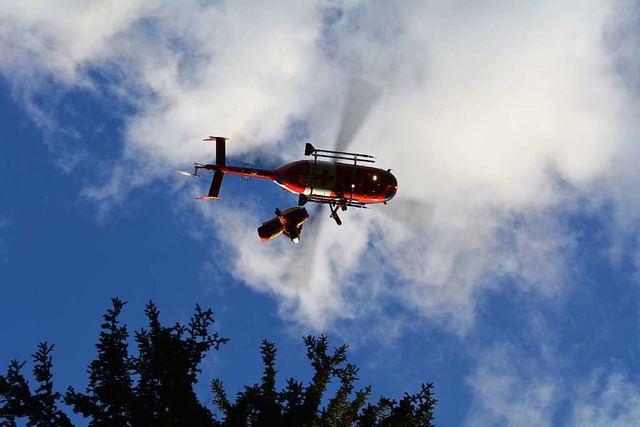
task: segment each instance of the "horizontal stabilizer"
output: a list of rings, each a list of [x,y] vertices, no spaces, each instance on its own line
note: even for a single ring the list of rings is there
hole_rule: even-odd
[[[226,166],[226,162],[225,143],[229,138],[225,137],[210,136],[202,140],[205,141],[216,141],[216,164],[220,166]]]
[[[224,173],[220,171],[215,171],[210,188],[208,194],[197,199],[200,200],[211,200],[218,199],[219,192],[223,179]]]

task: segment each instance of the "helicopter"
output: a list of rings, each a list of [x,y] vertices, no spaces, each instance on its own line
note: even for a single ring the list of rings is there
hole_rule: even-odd
[[[241,166],[226,165],[226,142],[229,138],[217,136],[210,136],[202,141],[216,142],[216,164],[206,164],[194,163],[194,173],[177,170],[180,175],[199,177],[199,170],[213,171],[214,174],[208,194],[197,199],[210,200],[218,199],[224,175],[239,175],[243,177],[271,180],[286,191],[298,195],[298,206],[303,206],[309,202],[329,205],[331,212],[330,216],[339,225],[343,225],[337,210],[346,211],[348,207],[365,208],[371,204],[386,204],[396,195],[398,184],[396,177],[388,170],[376,168],[368,165],[375,162],[375,158],[371,155],[340,151],[316,149],[311,143],[306,143],[304,152],[305,156],[311,156],[312,160],[299,160],[284,165],[276,169],[257,169],[248,164]]]
[[[381,94],[381,89],[368,81],[357,78],[350,80],[336,136],[332,144],[333,150],[318,150],[310,142],[305,145],[304,154],[312,159],[293,162],[273,170],[256,169],[246,162],[242,167],[226,165],[225,152],[228,138],[211,136],[204,140],[216,143],[216,164],[196,164],[194,173],[178,171],[181,175],[198,176],[198,170],[211,170],[214,174],[208,194],[198,199],[214,199],[218,197],[224,174],[241,175],[245,181],[253,177],[271,180],[288,192],[298,195],[298,208],[312,201],[317,207],[314,215],[320,213],[325,205],[331,208],[330,216],[339,225],[343,224],[337,210],[346,211],[348,207],[367,208],[373,204],[386,204],[396,195],[398,188],[397,178],[390,171],[370,166],[376,161],[373,156],[347,151]],[[420,233],[429,228],[436,211],[435,204],[405,196],[379,211],[415,232]],[[276,214],[276,218],[262,223],[265,228],[257,230],[261,240],[268,241],[281,234],[290,238],[294,244],[298,240],[304,222],[308,220],[308,213],[292,208]]]

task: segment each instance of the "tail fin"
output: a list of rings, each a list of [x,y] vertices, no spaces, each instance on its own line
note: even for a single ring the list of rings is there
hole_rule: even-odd
[[[225,143],[228,138],[224,137],[209,136],[209,138],[205,138],[203,141],[216,141],[216,166],[226,166],[226,156]],[[214,174],[208,194],[199,198],[201,200],[209,200],[218,199],[218,197],[224,174],[224,172],[217,170]]]

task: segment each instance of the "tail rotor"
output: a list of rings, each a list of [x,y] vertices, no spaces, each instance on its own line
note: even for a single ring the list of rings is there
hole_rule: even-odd
[[[180,175],[192,177],[200,177],[197,170],[204,169],[215,171],[208,193],[196,199],[199,200],[209,200],[218,199],[220,190],[225,172],[224,172],[226,165],[226,141],[230,138],[224,137],[210,136],[206,138],[202,141],[215,141],[216,145],[216,161],[215,165],[194,163],[194,173],[190,173],[185,171],[179,170],[175,171]]]

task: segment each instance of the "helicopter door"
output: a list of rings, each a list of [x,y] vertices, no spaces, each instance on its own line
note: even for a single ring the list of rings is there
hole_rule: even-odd
[[[313,196],[321,196],[330,197],[334,188],[335,188],[337,175],[336,174],[336,165],[331,162],[324,162],[313,160],[310,161],[308,186],[305,190],[303,194]]]

